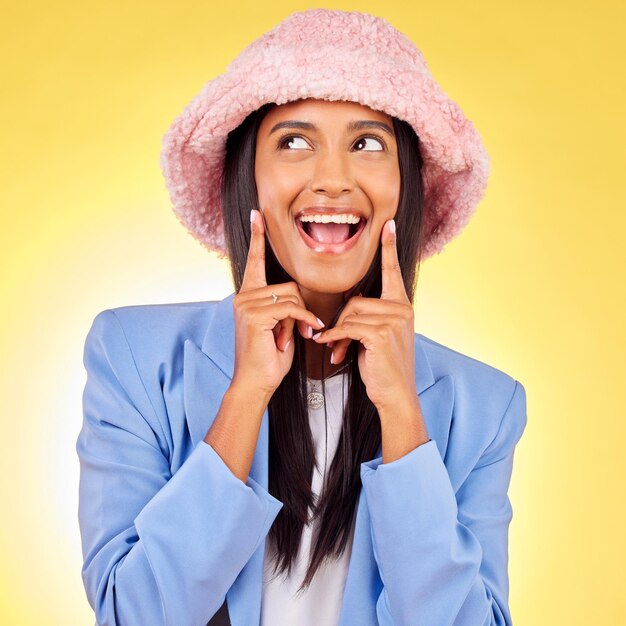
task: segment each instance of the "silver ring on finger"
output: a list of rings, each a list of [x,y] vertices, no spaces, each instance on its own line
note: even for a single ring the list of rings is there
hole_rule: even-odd
[[[273,300],[273,304],[275,304],[277,302],[278,298],[278,296],[273,292],[271,292],[271,293]]]

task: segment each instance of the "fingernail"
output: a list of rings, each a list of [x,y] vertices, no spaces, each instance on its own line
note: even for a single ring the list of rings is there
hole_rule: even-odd
[[[392,233],[396,233],[396,229],[395,220],[392,219],[389,223],[389,228]]]
[[[307,334],[308,338],[311,338],[313,334],[313,330],[311,326],[307,325]]]
[[[318,318],[317,319],[318,323],[323,327],[326,325]]]
[[[334,361],[334,351],[332,351],[331,354],[330,359],[330,363],[334,365],[335,364]]]
[[[256,218],[256,212],[253,208],[250,212],[250,221],[252,224],[255,220]]]
[[[289,340],[285,346],[284,345],[283,352],[286,352],[288,348],[291,343],[291,340]]]
[[[318,338],[319,338],[322,333],[320,332],[319,332],[312,336],[312,340],[313,338],[314,340]]]

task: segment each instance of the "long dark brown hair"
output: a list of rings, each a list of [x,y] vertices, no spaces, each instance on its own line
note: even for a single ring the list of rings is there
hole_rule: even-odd
[[[268,537],[277,557],[275,571],[290,573],[297,553],[305,524],[318,519],[318,532],[312,536],[311,557],[306,576],[299,591],[306,589],[325,558],[340,558],[350,537],[361,487],[360,464],[375,457],[381,442],[380,421],[375,407],[368,397],[360,375],[357,360],[358,342],[351,342],[344,362],[348,364],[348,395],[338,447],[317,503],[310,489],[315,461],[315,448],[309,424],[307,402],[305,341],[294,327],[294,358],[291,368],[269,401],[269,492],[284,504],[271,527]],[[241,288],[250,241],[249,213],[251,208],[259,209],[255,178],[255,157],[257,132],[264,117],[276,103],[268,103],[253,112],[228,135],[222,185],[222,211],[227,249],[236,291]],[[400,197],[396,216],[398,257],[407,295],[412,303],[419,269],[419,254],[422,231],[423,200],[419,138],[407,122],[392,117],[397,142],[401,183]],[[366,297],[379,298],[382,290],[380,245],[370,267],[354,289]],[[279,264],[266,238],[266,275],[268,284],[276,284],[295,280]],[[328,328],[334,326],[345,304],[337,310]],[[322,359],[322,391],[324,391],[324,364],[327,360],[324,348]]]

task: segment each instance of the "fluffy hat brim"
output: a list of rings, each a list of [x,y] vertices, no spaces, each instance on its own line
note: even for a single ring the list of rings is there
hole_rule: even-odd
[[[222,258],[226,256],[221,207],[221,184],[227,135],[253,111],[269,101],[281,104],[303,98],[353,101],[404,120],[410,124],[420,138],[423,162],[424,210],[423,242],[420,259],[424,260],[438,252],[465,227],[484,193],[489,173],[489,159],[480,137],[474,126],[434,80],[421,53],[409,39],[383,19],[366,13],[313,9],[291,15],[251,44],[229,65],[226,71],[209,82],[175,120],[163,138],[161,165],[175,214],[192,235]]]

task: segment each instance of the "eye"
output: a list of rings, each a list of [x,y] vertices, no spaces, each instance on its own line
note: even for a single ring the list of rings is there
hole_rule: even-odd
[[[277,148],[282,149],[286,148],[287,144],[291,144],[295,140],[301,140],[304,144],[305,148],[308,146],[302,137],[295,135],[286,135],[279,139]]]
[[[384,141],[380,138],[376,136],[365,136],[358,139],[354,145],[364,144],[365,141],[369,139],[376,141],[381,147],[380,149],[375,148],[362,150],[360,151],[381,151],[385,149],[385,145]]]

